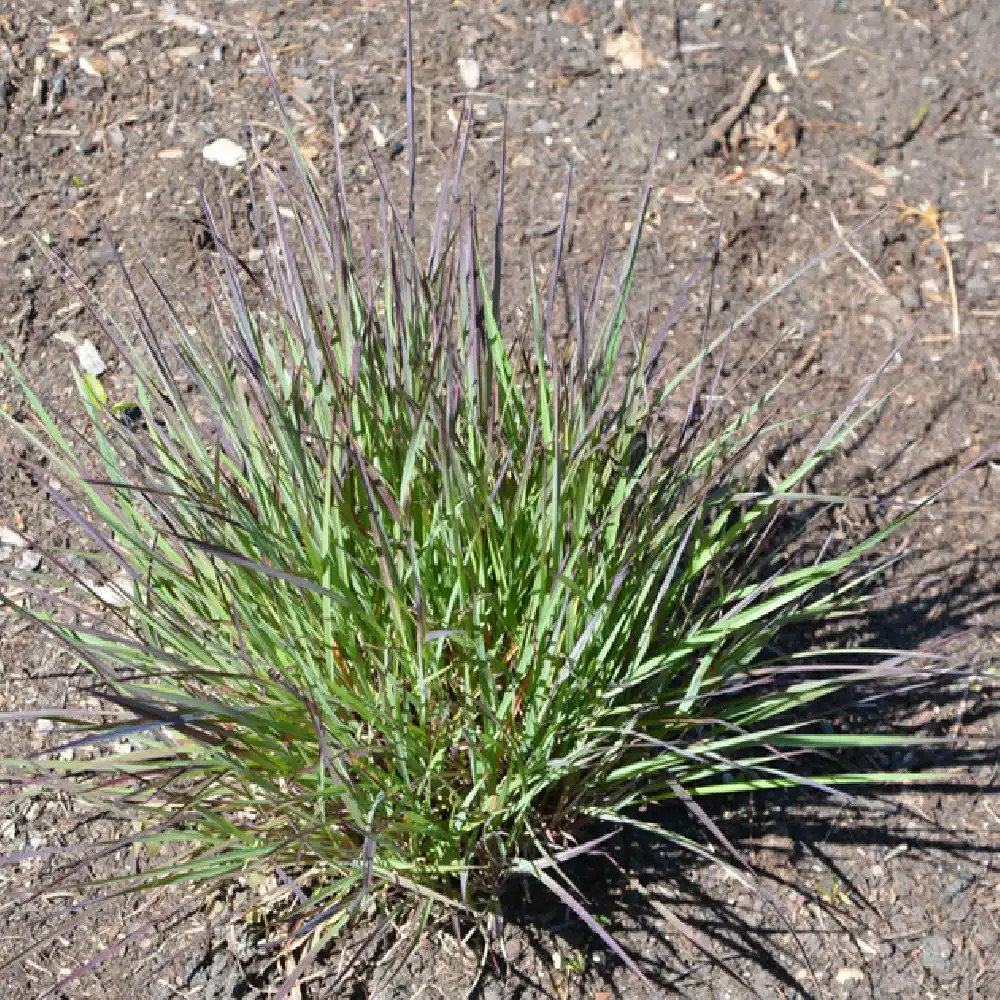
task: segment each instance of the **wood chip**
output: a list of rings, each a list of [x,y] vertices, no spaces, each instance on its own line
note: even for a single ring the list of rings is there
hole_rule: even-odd
[[[167,54],[171,61],[176,64],[184,62],[200,54],[202,50],[201,45],[195,44],[189,44],[171,48],[167,50]]]
[[[633,31],[625,30],[619,34],[609,37],[605,44],[605,56],[619,64],[626,70],[635,71],[642,70],[647,63],[640,36]]]
[[[159,18],[161,22],[193,31],[199,35],[207,35],[210,30],[207,24],[189,15],[179,13],[174,10],[172,3],[164,3],[159,12]]]
[[[46,44],[49,51],[58,55],[68,55],[72,50],[73,45],[76,37],[68,32],[63,31],[61,32],[54,32],[49,35]]]
[[[105,40],[101,47],[105,51],[125,45],[137,38],[141,32],[140,28],[136,27],[117,34]]]
[[[107,75],[110,68],[108,61],[104,57],[96,55],[88,56],[83,55],[79,57],[79,66],[82,71],[89,76],[100,79]]]

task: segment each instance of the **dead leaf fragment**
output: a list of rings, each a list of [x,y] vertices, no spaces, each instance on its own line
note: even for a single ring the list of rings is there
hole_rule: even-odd
[[[102,47],[105,51],[127,44],[139,36],[141,29],[136,27],[112,36],[103,42]]]
[[[104,57],[96,55],[87,56],[83,55],[79,57],[79,67],[86,75],[100,79],[107,75],[110,67],[108,61]]]
[[[753,173],[767,183],[777,186],[784,185],[785,181],[783,176],[765,167],[759,167]]]
[[[71,52],[73,44],[75,40],[75,36],[67,31],[57,31],[52,33],[48,36],[46,44],[49,51],[57,55],[67,55]]]
[[[190,30],[201,36],[209,34],[210,29],[207,24],[189,15],[176,12],[171,3],[164,3],[161,7],[159,13],[159,20],[163,23]]]
[[[202,50],[202,46],[197,44],[188,44],[170,48],[167,53],[172,63],[177,64],[182,63],[200,54]]]
[[[766,149],[774,149],[780,156],[785,156],[798,145],[800,127],[797,121],[790,117],[786,107],[782,107],[775,119],[771,122],[759,125],[752,129],[748,137],[756,146]]]
[[[625,70],[636,71],[643,69],[647,63],[640,36],[632,31],[626,30],[607,39],[605,46],[605,53],[606,57],[619,63]]]
[[[589,19],[586,8],[582,0],[572,0],[562,11],[560,15],[561,20],[566,24],[578,27],[585,25]]]
[[[777,123],[775,130],[774,146],[779,155],[784,156],[798,146],[800,128],[798,122],[787,116]]]

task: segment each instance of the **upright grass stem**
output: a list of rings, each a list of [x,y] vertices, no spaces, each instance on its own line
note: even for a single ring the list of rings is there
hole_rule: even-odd
[[[897,684],[939,669],[938,660],[869,654],[865,670],[778,654],[779,636],[858,606],[875,552],[917,508],[864,539],[797,562],[769,544],[776,522],[793,507],[827,508],[848,499],[812,493],[809,478],[873,412],[869,383],[799,464],[763,493],[741,473],[750,449],[788,428],[767,418],[776,390],[730,419],[694,401],[728,329],[676,373],[663,372],[662,347],[671,323],[625,353],[629,303],[652,179],[640,196],[633,236],[605,311],[604,259],[589,290],[578,284],[565,330],[554,306],[564,282],[570,199],[568,180],[548,288],[528,287],[533,326],[526,346],[503,323],[515,285],[503,283],[504,169],[490,248],[481,251],[474,214],[457,210],[463,142],[458,138],[424,266],[415,247],[412,63],[407,63],[410,204],[400,220],[385,186],[377,251],[358,248],[342,178],[327,202],[285,121],[293,169],[286,174],[258,154],[251,171],[260,268],[238,257],[235,238],[206,207],[217,256],[217,329],[189,328],[161,293],[162,328],[130,280],[141,320],[134,331],[89,300],[134,378],[134,396],[112,401],[95,379],[77,375],[88,433],[72,436],[16,370],[34,420],[5,418],[47,464],[58,504],[90,539],[89,574],[52,574],[39,584],[57,610],[3,603],[32,618],[80,659],[107,717],[58,713],[66,756],[6,762],[22,787],[49,787],[65,776],[77,794],[135,820],[149,862],[129,892],[189,881],[207,891],[251,875],[265,887],[269,915],[288,920],[312,957],[356,916],[409,901],[486,919],[505,879],[530,874],[556,893],[630,965],[563,873],[581,822],[636,824],[639,806],[675,800],[698,820],[707,838],[738,854],[697,799],[750,789],[887,780],[884,774],[807,777],[802,751],[897,745],[894,736],[816,731],[804,711],[860,680]],[[692,400],[681,426],[665,417],[667,403],[681,390]],[[93,580],[119,581],[113,608]],[[574,349],[567,364],[553,347],[565,333]],[[661,835],[701,851],[675,829]]]

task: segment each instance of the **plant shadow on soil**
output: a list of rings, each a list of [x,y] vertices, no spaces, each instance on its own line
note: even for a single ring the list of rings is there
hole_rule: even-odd
[[[887,691],[869,683],[820,702],[823,730],[913,735],[913,747],[838,751],[836,758],[812,757],[809,774],[820,782],[824,774],[996,767],[994,749],[963,746],[957,728],[983,730],[1000,711],[985,693],[968,706],[970,685],[993,686],[990,662],[962,662],[971,620],[1000,606],[1000,597],[979,570],[984,556],[941,558],[930,547],[909,549],[908,561],[921,564],[919,572],[899,572],[888,589],[896,596],[831,630],[821,622],[781,636],[782,655],[830,647],[935,651],[950,674]],[[811,996],[809,981],[803,982],[801,965],[815,978],[798,936],[814,929],[789,917],[775,893],[783,890],[820,909],[838,931],[850,932],[851,920],[821,888],[803,883],[791,868],[785,875],[731,858],[725,845],[714,844],[718,859],[747,874],[743,908],[731,906],[732,880],[714,884],[697,876],[710,862],[641,829],[623,828],[593,854],[572,859],[564,868],[572,884],[586,887],[586,906],[624,946],[636,938],[657,943],[657,962],[638,962],[655,987],[681,994],[694,955],[697,966],[713,966],[754,996],[759,994],[735,966],[760,970],[795,996]],[[893,799],[896,792],[914,788],[946,797],[988,793],[991,786],[952,779],[869,786],[839,798],[809,786],[719,797],[705,808],[725,839],[746,859],[742,843],[778,839],[789,866],[807,861],[826,874],[817,881],[831,884],[861,910],[880,916],[838,856],[848,849],[880,847],[887,852],[932,848],[956,860],[982,860],[999,852],[996,845],[960,836]],[[606,980],[620,962],[564,903],[539,884],[521,879],[508,884],[502,894],[504,918],[517,926],[535,952],[536,966],[552,968],[552,938],[566,954],[584,956],[587,969],[596,953]],[[645,810],[641,820],[704,844],[707,828],[679,802]],[[513,965],[496,961],[491,974],[504,982],[504,995],[533,997],[551,992]],[[956,463],[940,462],[883,495],[890,496]],[[777,529],[770,545],[775,551],[802,531],[799,523]],[[784,954],[800,968],[783,959],[774,939],[787,934],[794,943]],[[675,939],[686,939],[685,956],[662,931],[665,915]],[[609,831],[597,825],[579,834],[581,842]],[[911,822],[904,832],[886,821],[895,815]],[[490,975],[473,997],[490,997]],[[815,709],[789,721],[814,721]],[[921,746],[920,741],[934,738],[942,742]],[[1000,558],[1000,545],[987,553]]]
[[[883,919],[843,857],[854,849],[879,848],[882,853],[938,851],[959,865],[997,854],[997,845],[963,836],[895,799],[898,793],[914,787],[946,797],[988,793],[990,786],[950,778],[917,784],[889,783],[846,790],[840,798],[811,786],[718,797],[704,807],[740,859],[730,857],[727,844],[714,843],[715,857],[741,872],[743,879],[704,877],[713,863],[648,832],[624,827],[592,853],[570,860],[563,869],[573,885],[585,887],[585,907],[628,952],[657,990],[684,996],[686,978],[709,969],[724,976],[747,996],[760,995],[756,971],[794,996],[809,997],[819,980],[804,940],[818,911],[829,921],[827,932],[849,935],[862,918]],[[912,736],[914,744],[901,748],[840,751],[834,757],[814,756],[808,773],[820,783],[824,774],[994,768],[995,752],[962,744],[957,730],[986,730],[998,711],[984,691],[968,705],[970,685],[993,686],[988,663],[962,661],[971,620],[1000,606],[1000,598],[970,556],[940,557],[929,547],[908,549],[908,560],[919,568],[872,579],[884,599],[832,629],[822,622],[781,635],[781,655],[831,647],[931,651],[941,656],[942,674],[880,691],[878,682],[851,688],[788,721],[816,721],[822,730]],[[499,996],[529,1000],[561,994],[545,978],[553,967],[553,953],[579,957],[582,969],[595,971],[603,996],[638,996],[632,988],[607,987],[622,963],[563,901],[530,878],[510,880],[500,891],[504,923],[517,930],[518,956],[508,963],[497,946],[472,997],[481,1000]],[[698,843],[712,838],[704,825],[680,802],[644,810],[641,820]],[[773,555],[803,533],[803,518],[777,524],[768,548]],[[875,530],[887,513],[874,502],[866,511],[867,531]],[[609,827],[596,824],[577,833],[580,843],[609,833]],[[747,854],[766,842],[771,862],[757,865]],[[920,483],[912,478],[882,492],[889,497]],[[957,463],[949,460],[923,471],[928,480]],[[648,942],[657,960],[646,959],[635,942]],[[806,560],[818,550],[808,543],[797,557]],[[788,898],[801,900],[794,914],[789,911]],[[929,738],[940,738],[940,744],[918,745]],[[783,455],[775,450],[768,458],[779,463]],[[812,867],[807,881],[802,866]]]
[[[724,844],[715,843],[716,857],[745,872],[739,906],[732,905],[733,881],[703,877],[711,862],[640,829],[622,828],[593,855],[575,858],[564,867],[572,884],[586,887],[585,906],[630,953],[657,989],[684,994],[684,980],[695,971],[716,967],[751,996],[759,995],[746,970],[759,970],[794,996],[810,996],[811,960],[799,938],[812,930],[801,910],[797,920],[780,897],[794,894],[824,914],[838,932],[849,933],[852,919],[818,883],[831,884],[861,912],[877,914],[862,887],[838,859],[850,848],[936,849],[956,858],[983,857],[997,848],[957,836],[921,816],[924,832],[894,829],[889,817],[914,816],[892,797],[903,785],[879,785],[836,799],[812,787],[755,792],[744,796],[720,796],[704,806],[726,840],[746,859],[744,845],[767,840],[770,852],[784,855],[781,869],[733,860]],[[884,691],[877,684],[851,689],[788,721],[812,721],[821,713],[822,730],[906,735],[943,738],[939,745],[837,752],[836,759],[813,756],[809,773],[818,780],[836,772],[931,771],[994,765],[994,753],[964,746],[954,738],[958,726],[981,729],[996,711],[987,697],[966,705],[970,683],[986,676],[986,664],[968,662],[942,677]],[[881,600],[833,628],[821,621],[780,636],[779,656],[831,647],[936,651],[948,666],[961,663],[961,640],[973,618],[1000,606],[1000,598],[969,556],[939,557],[927,546],[909,549],[907,563],[918,566],[874,577],[870,588]],[[473,998],[520,997],[531,1000],[554,993],[538,976],[552,968],[552,941],[562,954],[577,955],[607,983],[622,963],[568,906],[538,883],[517,879],[502,887],[501,898],[503,921],[517,929],[522,956],[508,964],[494,948]],[[761,579],[790,543],[799,543],[796,560],[815,558],[829,522],[818,507],[778,521],[761,560]],[[682,803],[647,809],[640,819],[698,843],[712,838],[705,827]],[[234,971],[211,947],[201,959],[189,963],[188,985],[230,977]],[[949,459],[880,492],[883,497],[897,496],[957,464]],[[951,779],[917,786],[949,797],[985,791],[981,786]],[[893,464],[893,456],[874,475],[870,470],[849,483],[847,493],[869,493],[873,478],[884,483]],[[876,500],[861,507],[864,532],[876,531],[890,512]],[[244,966],[245,978],[228,986],[227,997],[248,996],[267,984]],[[766,464],[776,466],[803,441],[791,440],[769,453]],[[806,862],[826,873],[805,883],[794,866]],[[655,964],[636,952],[636,940],[655,944]],[[581,842],[610,831],[597,825],[578,834]],[[850,450],[862,447],[868,432],[863,430]],[[931,697],[937,710],[929,719],[925,710]]]

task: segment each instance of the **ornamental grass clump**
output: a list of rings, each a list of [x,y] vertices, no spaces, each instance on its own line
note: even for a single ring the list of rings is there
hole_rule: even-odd
[[[589,286],[562,300],[569,198],[565,198],[550,276],[529,282],[527,336],[502,321],[512,314],[503,261],[503,181],[486,251],[473,212],[456,196],[463,145],[459,140],[427,249],[418,252],[412,195],[400,214],[383,184],[380,230],[371,242],[350,223],[343,181],[327,201],[288,132],[294,167],[285,172],[257,154],[250,169],[257,260],[239,256],[236,236],[204,205],[216,252],[216,324],[194,328],[166,295],[154,306],[137,293],[134,328],[92,306],[134,388],[116,399],[93,377],[77,375],[87,430],[68,429],[22,381],[34,418],[19,428],[44,458],[51,497],[90,543],[81,569],[52,555],[48,611],[27,611],[86,667],[85,693],[103,702],[103,717],[54,710],[64,752],[17,765],[17,788],[66,787],[133,823],[129,836],[93,851],[148,847],[143,868],[102,891],[140,891],[188,882],[194,906],[240,878],[261,889],[250,914],[283,921],[308,957],[354,920],[413,906],[488,922],[505,880],[528,875],[552,890],[617,951],[562,867],[621,824],[650,825],[640,807],[673,801],[699,818],[709,842],[724,837],[696,800],[719,792],[885,778],[866,774],[809,778],[806,751],[892,742],[892,737],[833,732],[815,723],[818,701],[860,681],[911,677],[922,669],[853,652],[849,665],[827,666],[810,654],[780,655],[776,639],[848,610],[877,566],[868,556],[901,521],[857,543],[792,555],[772,539],[789,509],[814,513],[839,501],[810,492],[810,476],[872,411],[864,391],[788,472],[763,490],[748,470],[748,452],[782,430],[766,420],[768,397],[734,417],[702,404],[701,381],[728,329],[680,371],[666,371],[660,355],[676,311],[647,338],[631,324],[628,301],[650,188],[644,189],[626,258],[615,275],[603,261]],[[664,824],[657,831],[695,850],[708,850]]]

